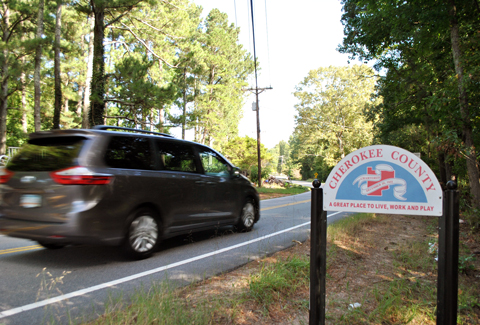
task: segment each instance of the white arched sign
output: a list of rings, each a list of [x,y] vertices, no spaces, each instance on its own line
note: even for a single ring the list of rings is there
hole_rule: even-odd
[[[324,191],[323,207],[325,211],[369,212],[374,213],[420,215],[442,216],[442,203],[443,191],[434,173],[419,157],[401,148],[385,145],[374,145],[357,150],[351,153],[339,162],[330,173],[323,187]]]

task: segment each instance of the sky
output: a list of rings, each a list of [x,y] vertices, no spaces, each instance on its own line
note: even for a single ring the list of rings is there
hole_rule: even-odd
[[[261,142],[268,148],[272,148],[282,140],[287,141],[294,130],[296,112],[294,107],[297,101],[293,94],[295,88],[307,75],[309,71],[320,67],[337,66],[344,66],[348,64],[348,56],[335,51],[343,38],[343,27],[340,21],[342,15],[340,0],[253,0],[256,53],[260,70],[258,74],[258,88],[272,87],[272,90],[266,90],[259,95]],[[251,22],[250,0],[191,0],[196,4],[202,6],[204,18],[214,7],[228,15],[230,22],[240,28],[240,43],[253,55],[253,42]],[[239,136],[246,135],[256,139],[256,116],[251,103],[255,101],[255,96],[252,92],[246,100],[243,109],[243,117],[239,125]],[[255,77],[249,80],[249,88],[255,88]]]

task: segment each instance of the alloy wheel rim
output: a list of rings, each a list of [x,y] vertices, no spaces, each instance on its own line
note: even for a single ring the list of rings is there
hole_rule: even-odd
[[[254,207],[252,203],[247,203],[244,207],[242,213],[242,219],[244,226],[248,228],[252,226],[254,222],[255,215],[255,211]]]
[[[154,218],[150,216],[147,215],[139,217],[133,221],[130,227],[130,234],[129,239],[133,250],[141,253],[146,252],[152,249],[155,245],[157,241],[158,235],[158,227],[156,222]]]

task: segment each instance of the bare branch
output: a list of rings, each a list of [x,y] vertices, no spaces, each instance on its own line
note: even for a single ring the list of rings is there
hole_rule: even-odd
[[[117,17],[115,18],[111,21],[105,24],[105,28],[106,28],[111,25],[115,23],[125,16],[128,13],[133,9],[133,5],[131,8],[130,6],[128,10]],[[107,12],[113,17],[114,15],[109,11]]]
[[[137,104],[135,104],[121,100],[115,99],[105,99],[105,102],[112,102],[117,103],[128,106],[132,106],[132,107],[136,105]]]
[[[154,30],[159,32],[166,36],[170,37],[173,39],[185,39],[185,37],[180,37],[169,34],[164,32],[161,28],[157,28],[153,26],[147,22],[141,19],[134,17],[134,19],[140,22]],[[165,23],[162,27],[162,28],[166,26],[169,23]]]
[[[131,52],[130,48],[129,48],[127,43],[123,41],[120,41],[116,40],[118,41],[104,42],[104,45],[114,44],[118,44],[116,43],[123,45],[125,49],[127,52]]]
[[[160,56],[147,45],[144,40],[143,40],[129,27],[126,24],[122,23],[121,23],[125,30],[129,31],[149,52],[154,56],[160,60],[168,66],[172,68],[176,68],[179,66],[177,65],[173,65],[169,63],[164,59]]]
[[[4,42],[8,42],[12,35],[15,29],[21,22],[25,21],[31,17],[27,15],[28,16],[20,16],[16,21],[11,24],[10,28],[6,28],[10,30],[9,33],[7,40]]]
[[[160,1],[165,3],[166,4],[167,4],[179,10],[185,10],[173,4],[172,3],[165,0],[160,0]]]

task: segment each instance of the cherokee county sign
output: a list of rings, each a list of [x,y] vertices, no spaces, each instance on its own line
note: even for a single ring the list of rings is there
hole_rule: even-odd
[[[412,153],[397,147],[385,145],[375,145],[360,149],[351,153],[339,162],[330,173],[324,186],[324,211],[364,212],[392,214],[442,216],[442,189],[436,177],[432,171],[422,160]]]

